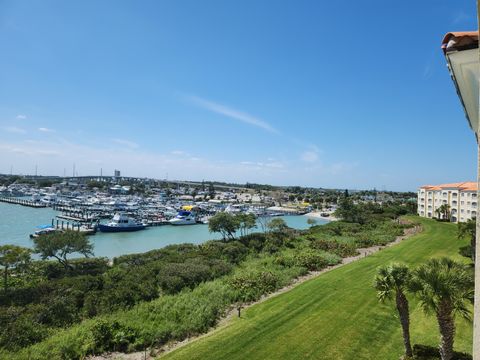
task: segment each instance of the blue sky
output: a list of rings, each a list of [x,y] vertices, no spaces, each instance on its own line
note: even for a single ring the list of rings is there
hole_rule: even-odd
[[[421,184],[473,180],[476,175],[476,145],[451,82],[440,47],[441,38],[447,31],[476,29],[476,4],[474,0],[386,1],[210,1],[8,1],[0,1],[0,173],[34,173],[37,164],[39,174],[71,174],[74,162],[79,175],[112,174],[114,169],[120,169],[124,175],[196,180],[214,180],[361,189],[414,190]]]

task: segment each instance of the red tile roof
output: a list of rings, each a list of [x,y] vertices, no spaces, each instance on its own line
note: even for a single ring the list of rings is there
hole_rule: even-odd
[[[420,187],[421,189],[430,190],[439,190],[450,189],[454,189],[462,191],[477,191],[477,182],[459,182],[457,183],[451,183],[435,185],[425,185]]]
[[[468,31],[464,32],[450,32],[445,35],[442,41],[442,48],[445,53],[462,50],[474,48],[478,48],[478,43],[479,35],[478,31]]]

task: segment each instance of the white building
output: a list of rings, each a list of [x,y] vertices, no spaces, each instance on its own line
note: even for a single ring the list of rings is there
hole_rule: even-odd
[[[440,218],[443,216],[436,211],[444,204],[448,204],[450,212],[450,218],[452,222],[464,222],[477,216],[477,182],[462,182],[457,183],[434,185],[426,185],[419,188],[417,200],[418,206],[418,215],[423,217],[432,218]]]

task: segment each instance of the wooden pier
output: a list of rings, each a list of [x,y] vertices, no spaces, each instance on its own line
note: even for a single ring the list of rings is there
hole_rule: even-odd
[[[42,203],[31,201],[32,200],[21,199],[13,197],[0,197],[0,202],[2,202],[24,206],[35,208],[46,208],[47,206],[48,205]]]
[[[70,230],[77,231],[83,233],[87,235],[92,235],[96,233],[97,229],[97,227],[93,225],[82,225],[78,223],[69,223],[71,222],[56,219],[52,219],[52,223],[51,223],[53,228],[61,231],[62,230]]]

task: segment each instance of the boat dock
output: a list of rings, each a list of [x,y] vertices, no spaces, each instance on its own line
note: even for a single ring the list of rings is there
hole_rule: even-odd
[[[77,231],[83,233],[87,235],[91,235],[95,234],[97,230],[96,226],[84,225],[79,224],[81,223],[69,223],[71,222],[56,219],[52,219],[52,223],[51,223],[53,228],[59,230],[70,230]]]
[[[32,200],[21,199],[13,197],[0,197],[0,202],[4,202],[7,203],[20,205],[35,208],[46,208],[47,206],[48,205],[42,203],[31,201]]]

